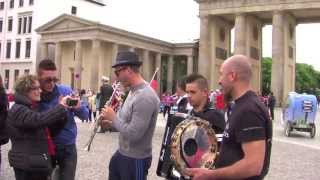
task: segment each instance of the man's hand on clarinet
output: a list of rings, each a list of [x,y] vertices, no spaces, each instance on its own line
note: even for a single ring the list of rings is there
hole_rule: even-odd
[[[106,106],[103,109],[102,107],[101,115],[102,119],[101,122],[101,126],[103,127],[107,127],[111,125],[112,123],[116,118],[116,114],[112,107]]]

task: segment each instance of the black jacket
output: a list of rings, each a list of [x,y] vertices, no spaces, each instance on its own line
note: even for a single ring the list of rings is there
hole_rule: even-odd
[[[30,100],[26,97],[22,95],[15,94],[15,103],[9,111],[7,120],[9,137],[11,141],[12,147],[9,153],[9,161],[11,166],[18,168],[24,169],[25,163],[24,165],[25,158],[28,158],[28,156],[41,154],[42,155],[48,155],[48,145],[47,136],[45,132],[45,128],[52,125],[56,123],[67,122],[67,112],[65,108],[61,105],[57,105],[57,106],[45,112],[38,112],[31,108],[32,104]]]
[[[223,133],[224,129],[225,129],[225,125],[226,125],[223,113],[215,109],[211,108],[210,104],[208,103],[204,108],[204,110],[200,112],[194,112],[196,111],[192,110],[191,114],[197,117],[199,117],[205,120],[209,121],[212,126],[212,127],[215,132],[215,133],[219,134]]]
[[[6,144],[7,143],[9,139],[8,140],[8,135],[6,131],[6,120],[7,116],[8,102],[6,93],[4,88],[0,87],[0,145]]]
[[[111,96],[113,92],[113,89],[111,85],[107,84],[103,84],[100,88],[100,95],[99,110],[102,108],[104,108],[105,104],[109,99]]]

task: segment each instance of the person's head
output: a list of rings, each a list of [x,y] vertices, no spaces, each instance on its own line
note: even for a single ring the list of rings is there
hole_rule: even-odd
[[[182,96],[185,95],[186,91],[186,77],[184,77],[182,78],[177,81],[176,88],[176,92],[178,96]]]
[[[128,87],[133,85],[141,76],[140,75],[139,69],[142,63],[139,59],[138,55],[133,52],[119,52],[117,55],[116,61],[112,68],[114,68],[114,72],[117,78],[117,80],[119,80],[124,87]]]
[[[238,89],[241,88],[249,88],[251,79],[252,77],[252,71],[251,67],[250,60],[248,57],[241,55],[234,55],[226,60],[221,66],[220,69],[220,73],[219,84],[221,85],[226,101],[229,101],[236,98]]]
[[[273,92],[270,92],[270,96],[273,96]]]
[[[110,80],[110,78],[106,76],[102,76],[101,80],[102,84],[108,84]]]
[[[39,82],[37,76],[31,75],[25,75],[17,79],[17,80],[14,87],[15,93],[26,96],[29,99],[34,102],[40,101],[41,93],[40,83]]]
[[[185,81],[186,83],[186,92],[188,95],[188,100],[189,102],[195,109],[202,105],[204,105],[207,103],[209,94],[208,85],[207,79],[201,75],[197,74],[192,74],[188,76],[187,76]]]
[[[52,92],[55,86],[55,84],[58,80],[57,75],[57,69],[55,64],[52,60],[48,59],[45,59],[41,61],[38,66],[38,76],[40,84],[41,89],[45,92]]]

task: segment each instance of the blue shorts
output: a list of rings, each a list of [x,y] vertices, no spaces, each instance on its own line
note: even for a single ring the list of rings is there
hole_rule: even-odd
[[[117,151],[112,157],[109,166],[109,180],[145,180],[147,179],[148,169],[149,169],[151,165],[152,157],[150,157],[142,159],[137,159],[128,157],[121,154]]]

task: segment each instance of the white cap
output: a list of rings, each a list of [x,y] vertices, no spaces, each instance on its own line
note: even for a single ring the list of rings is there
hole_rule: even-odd
[[[101,80],[104,81],[109,81],[110,79],[110,78],[106,76],[102,76]]]

